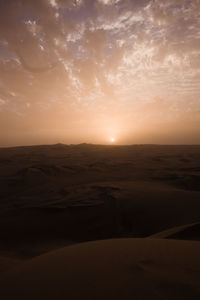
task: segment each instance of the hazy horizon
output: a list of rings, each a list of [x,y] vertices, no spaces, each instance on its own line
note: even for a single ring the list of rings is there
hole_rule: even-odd
[[[0,147],[64,143],[69,144],[91,143],[96,144],[177,144],[200,144],[200,0],[169,0],[163,1],[151,0],[39,0],[34,2],[30,0],[0,0]]]
[[[166,147],[170,146],[171,147],[191,147],[199,147],[200,145],[200,144],[172,144],[152,143],[137,143],[133,144],[129,143],[125,144],[115,143],[104,143],[106,144],[94,143],[85,142],[75,143],[66,143],[59,142],[55,143],[43,143],[39,144],[35,143],[25,144],[20,144],[0,146],[0,149],[8,148],[33,147],[45,147],[50,146],[48,147],[55,146],[79,146],[83,145],[94,146],[118,147],[137,146],[142,146],[146,147],[151,146]]]

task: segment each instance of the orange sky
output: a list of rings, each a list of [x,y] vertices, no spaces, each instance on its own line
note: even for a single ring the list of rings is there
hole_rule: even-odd
[[[200,0],[194,0],[73,0],[40,0],[36,1],[26,0],[0,0],[0,146],[24,145],[54,143],[110,143],[111,137],[115,138],[115,144],[153,143],[172,144],[200,144]]]

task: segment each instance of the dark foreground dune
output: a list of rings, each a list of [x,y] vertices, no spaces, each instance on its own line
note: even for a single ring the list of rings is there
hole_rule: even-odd
[[[84,243],[79,245],[67,247],[36,258],[7,274],[0,280],[2,287],[0,292],[2,299],[31,299],[78,299],[134,299],[138,300],[155,299],[171,299],[175,300],[180,299],[200,299],[200,262],[199,258],[200,248],[200,242],[179,241],[160,239],[139,239],[116,239],[104,241]]]
[[[196,253],[199,249],[200,231],[200,146],[169,146],[147,145],[124,146],[76,145],[59,145],[6,148],[0,149],[0,271],[2,278],[8,273],[13,275],[7,275],[13,286],[21,265],[25,263],[25,273],[38,274],[41,265],[41,275],[46,279],[48,267],[43,269],[43,261],[48,261],[49,267],[56,268],[57,253],[62,253],[63,261],[70,262],[67,254],[74,255],[74,260],[85,259],[85,265],[77,262],[73,271],[74,265],[70,263],[71,268],[69,274],[66,267],[61,273],[51,270],[52,276],[66,276],[67,280],[74,280],[78,273],[78,286],[92,285],[93,294],[97,288],[98,299],[105,299],[98,291],[101,287],[97,286],[87,278],[87,267],[95,263],[98,270],[100,261],[104,259],[103,275],[107,268],[113,268],[112,275],[115,279],[114,262],[109,265],[110,260],[115,259],[115,251],[119,254],[124,248],[128,251],[126,264],[126,256],[120,255],[121,262],[117,266],[119,275],[116,280],[121,280],[122,287],[128,280],[127,299],[131,286],[137,296],[137,285],[146,285],[152,270],[156,270],[155,284],[148,289],[154,299],[197,299],[198,292],[196,280],[199,280],[199,267],[195,268],[195,261],[199,260]],[[168,274],[175,272],[177,281],[165,280],[158,283],[158,277],[165,272],[170,259],[174,262],[181,254],[182,261],[177,269],[172,263]],[[48,255],[50,251],[79,243],[97,240],[112,239],[111,241],[73,246]],[[141,267],[137,260],[137,251],[145,251],[144,260],[151,261],[154,254],[154,262]],[[93,247],[104,254],[91,254],[84,258],[84,252],[87,247],[92,251]],[[187,264],[192,266],[191,270],[186,268],[189,275],[182,281],[181,272]],[[179,292],[183,290],[186,296],[192,288],[192,298],[183,298]],[[109,292],[118,295],[118,289],[114,290],[114,278]],[[168,284],[172,289],[172,295],[165,294]],[[142,299],[150,299],[144,289]],[[37,273],[32,272],[32,267],[37,264]],[[74,282],[70,291],[71,295],[76,288]],[[18,292],[23,284],[19,282]],[[46,253],[42,258],[34,258]],[[89,278],[94,273],[88,273]],[[80,283],[83,277],[85,283]],[[106,290],[106,280],[103,286]],[[128,240],[124,238],[138,238]],[[59,291],[56,285],[55,290]],[[112,259],[111,251],[114,255]],[[117,238],[121,240],[112,240]]]

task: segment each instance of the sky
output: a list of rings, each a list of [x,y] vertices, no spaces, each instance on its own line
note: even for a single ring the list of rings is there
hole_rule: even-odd
[[[200,0],[36,0],[0,0],[0,146],[5,146],[62,143],[69,144],[73,143],[126,144],[147,143],[170,144],[200,144]]]

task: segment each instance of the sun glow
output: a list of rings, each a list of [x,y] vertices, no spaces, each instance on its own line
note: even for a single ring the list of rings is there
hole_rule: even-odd
[[[113,137],[111,137],[110,140],[111,143],[114,143],[115,142],[115,138]]]

